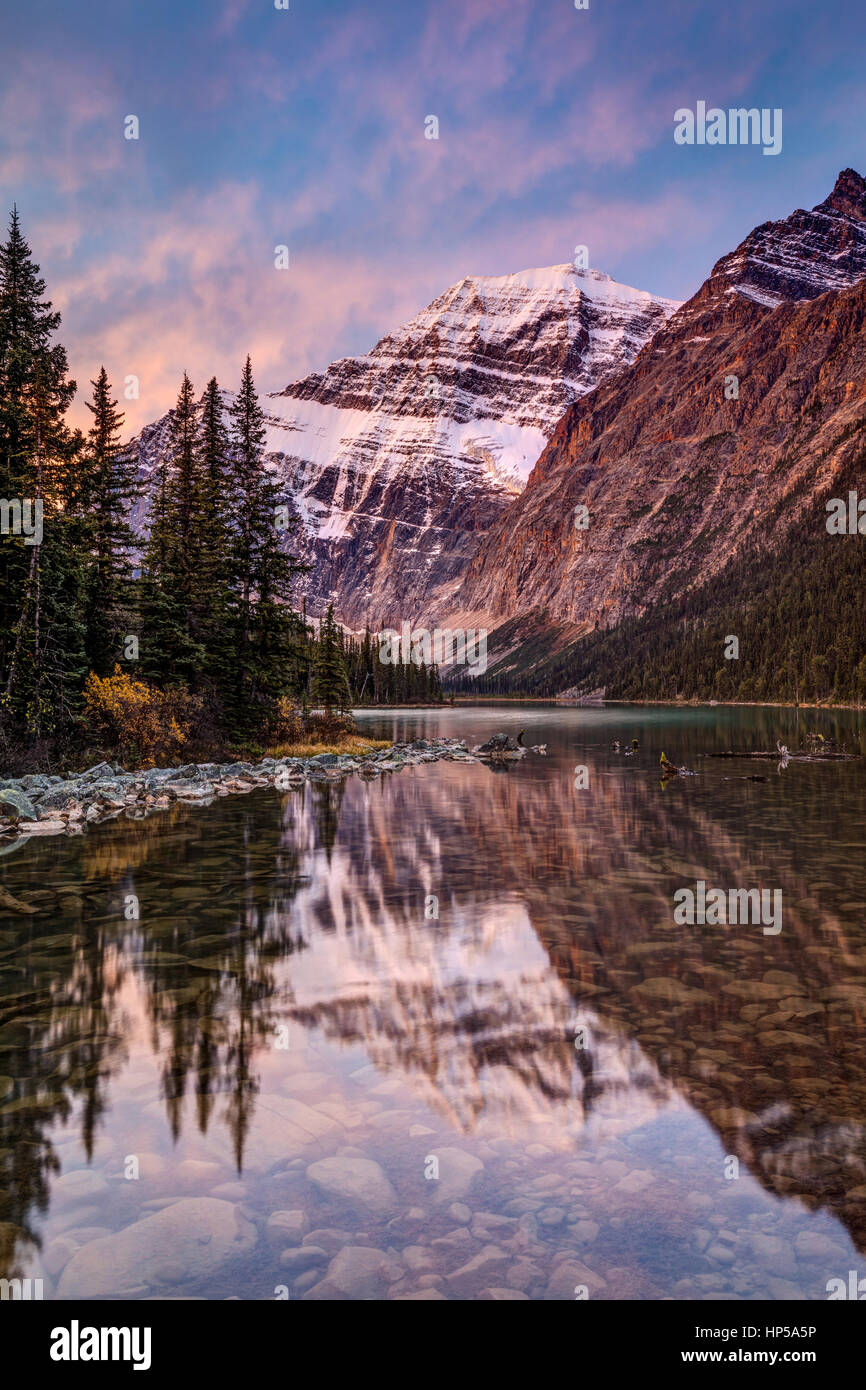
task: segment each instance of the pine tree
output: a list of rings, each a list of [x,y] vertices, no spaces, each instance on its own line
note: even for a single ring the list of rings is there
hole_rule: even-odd
[[[232,478],[228,433],[224,420],[222,398],[216,377],[209,381],[203,400],[197,451],[197,500],[195,509],[199,528],[196,544],[198,563],[193,601],[192,628],[203,651],[203,670],[216,695],[224,702],[233,687],[236,660],[232,632],[236,602],[231,570],[232,546],[231,522],[232,512]]]
[[[121,450],[120,435],[123,418],[112,395],[107,373],[103,365],[93,384],[93,402],[86,405],[94,418],[81,463],[77,502],[89,521],[91,558],[87,586],[86,627],[86,651],[89,667],[101,676],[110,672],[121,655],[122,637],[133,629],[132,604],[134,534],[127,520],[129,509],[142,492],[134,459]]]
[[[0,538],[0,672],[4,727],[22,729],[36,737],[50,732],[72,718],[84,671],[82,604],[85,560],[84,534],[74,508],[74,462],[82,441],[63,420],[77,386],[69,380],[65,348],[52,341],[61,319],[44,296],[45,284],[21,230],[16,208],[12,214],[7,242],[0,249],[0,497],[30,513],[32,536],[9,534]],[[41,510],[41,533],[36,521]]]
[[[234,573],[237,590],[235,649],[236,674],[233,719],[238,731],[268,723],[280,695],[298,688],[303,662],[303,626],[290,608],[294,579],[307,568],[282,548],[281,535],[290,534],[293,527],[281,525],[287,514],[282,491],[264,465],[265,426],[248,355],[244,367],[240,389],[231,409],[231,455],[233,468],[234,546]]]
[[[317,648],[313,690],[314,700],[330,714],[335,710],[339,713],[346,713],[351,707],[351,699],[339,634],[333,613],[333,604],[329,604],[326,615],[321,624]]]
[[[192,383],[185,372],[176,406],[172,413],[168,455],[160,461],[157,496],[152,515],[142,583],[142,629],[141,652],[142,670],[159,684],[194,684],[203,666],[204,654],[194,635],[197,588],[200,572],[200,514],[201,492],[197,475],[196,442],[196,416]]]

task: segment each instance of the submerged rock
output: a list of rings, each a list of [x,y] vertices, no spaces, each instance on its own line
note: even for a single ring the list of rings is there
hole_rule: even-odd
[[[380,1164],[368,1159],[345,1157],[335,1157],[316,1161],[307,1168],[306,1177],[325,1195],[363,1206],[370,1214],[383,1215],[392,1212],[397,1204],[396,1193]]]
[[[90,1241],[74,1254],[63,1271],[57,1293],[59,1299],[80,1298],[104,1299],[130,1297],[143,1291],[165,1288],[213,1276],[222,1266],[252,1250],[257,1240],[256,1229],[234,1204],[214,1198],[185,1198],[110,1236]]]
[[[402,1277],[403,1271],[400,1263],[376,1248],[365,1246],[346,1246],[333,1258],[323,1279],[304,1294],[304,1301],[353,1299],[366,1300],[379,1300],[392,1284]]]

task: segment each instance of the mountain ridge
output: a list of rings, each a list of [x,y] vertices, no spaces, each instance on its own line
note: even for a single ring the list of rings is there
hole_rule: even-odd
[[[573,404],[559,422],[522,493],[490,529],[459,588],[445,599],[456,608],[486,613],[494,625],[530,607],[544,608],[553,621],[609,625],[652,604],[677,583],[685,589],[717,571],[748,535],[765,508],[808,477],[810,462],[864,411],[866,363],[860,344],[866,300],[866,180],[846,169],[831,194],[816,210],[757,228],[731,254],[718,260],[705,284],[670,319],[630,365]],[[574,508],[589,507],[589,529],[574,527]],[[828,477],[843,460],[824,462]],[[792,245],[804,250],[799,262],[791,258]]]

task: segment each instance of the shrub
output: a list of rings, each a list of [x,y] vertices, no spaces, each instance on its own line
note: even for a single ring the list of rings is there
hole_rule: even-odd
[[[356,732],[355,722],[351,715],[341,715],[334,713],[321,712],[308,714],[305,723],[305,735],[307,740],[312,743],[335,743],[345,736]]]
[[[351,716],[325,712],[303,713],[296,708],[289,697],[282,697],[278,703],[277,717],[272,730],[273,741],[280,745],[311,744],[330,744],[338,742],[347,735],[356,733],[355,721]]]
[[[304,722],[300,711],[295,708],[290,698],[283,695],[277,702],[277,715],[272,732],[275,740],[281,743],[294,744],[302,741],[304,734]]]
[[[116,666],[112,676],[101,678],[91,671],[85,683],[85,716],[89,729],[106,751],[114,751],[123,760],[151,766],[157,758],[173,759],[182,755],[190,739],[190,730],[200,712],[201,701],[182,686],[164,692],[132,678]]]

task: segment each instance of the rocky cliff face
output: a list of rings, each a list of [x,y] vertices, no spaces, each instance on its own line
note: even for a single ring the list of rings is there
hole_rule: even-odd
[[[630,366],[574,403],[560,421],[522,493],[490,529],[463,583],[444,598],[445,606],[503,618],[540,607],[558,621],[606,625],[713,576],[751,539],[771,532],[781,545],[788,523],[850,463],[866,408],[866,181],[846,169],[828,199],[813,210],[756,228],[735,251],[718,262],[697,295],[683,305]]]
[[[305,582],[309,610],[318,614],[332,598],[341,620],[354,626],[394,623],[422,616],[430,594],[460,578],[489,527],[519,493],[557,420],[570,403],[629,362],[678,305],[619,284],[599,272],[566,265],[501,277],[468,277],[449,289],[401,329],[383,339],[366,356],[344,359],[266,399],[269,460],[286,484],[301,524],[294,545],[314,568]],[[144,476],[151,476],[168,441],[168,415],[142,431],[135,443]],[[137,518],[141,530],[147,526],[145,510]]]

